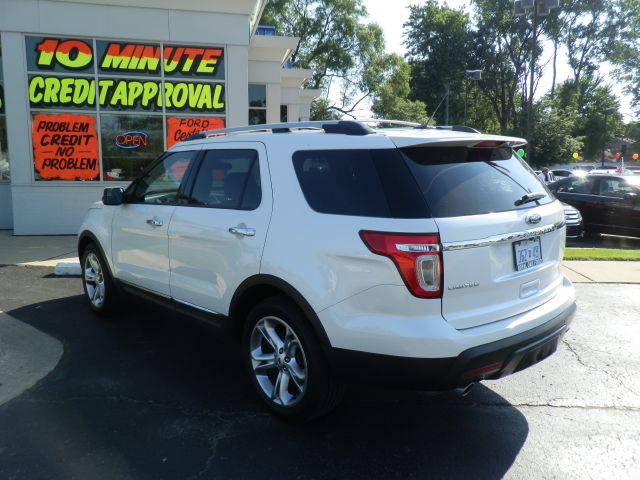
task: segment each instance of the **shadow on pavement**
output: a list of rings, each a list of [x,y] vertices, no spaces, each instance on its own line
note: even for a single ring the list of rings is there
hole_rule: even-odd
[[[528,436],[528,425],[524,416],[504,399],[480,384],[469,397],[461,398],[451,392],[439,394],[352,389],[341,406],[331,415],[301,427],[285,424],[265,412],[245,380],[236,346],[204,325],[142,305],[130,306],[123,318],[108,323],[93,316],[80,294],[18,308],[6,313],[63,341],[66,353],[54,372],[25,394],[0,407],[0,478],[136,478],[164,479],[211,478],[249,479],[294,478],[404,479],[433,477],[500,478],[509,470]]]

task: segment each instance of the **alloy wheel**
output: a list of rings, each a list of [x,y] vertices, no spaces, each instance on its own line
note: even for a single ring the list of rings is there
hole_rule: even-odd
[[[303,347],[298,337],[291,327],[282,319],[272,316],[261,318],[252,329],[249,345],[251,364],[256,380],[263,392],[274,404],[284,407],[291,407],[295,405],[302,399],[307,388],[308,380],[308,373],[306,357]]]
[[[99,259],[95,253],[90,251],[85,257],[84,266],[84,280],[86,288],[86,293],[91,303],[95,308],[100,309],[104,303],[105,291],[105,282],[103,270]]]

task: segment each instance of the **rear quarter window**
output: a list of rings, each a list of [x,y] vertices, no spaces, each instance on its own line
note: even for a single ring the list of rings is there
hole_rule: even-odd
[[[316,150],[295,152],[293,156],[294,168],[306,201],[312,209],[320,213],[370,217],[399,218],[425,218],[430,217],[428,209],[411,174],[397,149],[384,149],[382,150]]]

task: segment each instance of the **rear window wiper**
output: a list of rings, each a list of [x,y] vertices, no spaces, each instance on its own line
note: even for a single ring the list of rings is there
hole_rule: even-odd
[[[514,206],[519,206],[530,202],[539,200],[547,196],[545,193],[539,192],[535,192],[537,193],[529,193],[524,195],[514,202]]]

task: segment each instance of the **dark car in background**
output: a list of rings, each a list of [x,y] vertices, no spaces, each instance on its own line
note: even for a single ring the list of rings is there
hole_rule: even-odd
[[[582,177],[569,177],[555,182],[547,187],[562,201],[578,209],[582,215],[584,232],[588,234],[599,233],[628,236],[640,237],[640,177],[602,174]]]
[[[583,229],[583,222],[582,217],[578,209],[568,204],[562,203],[563,207],[566,225],[566,238],[574,239],[582,237]]]

